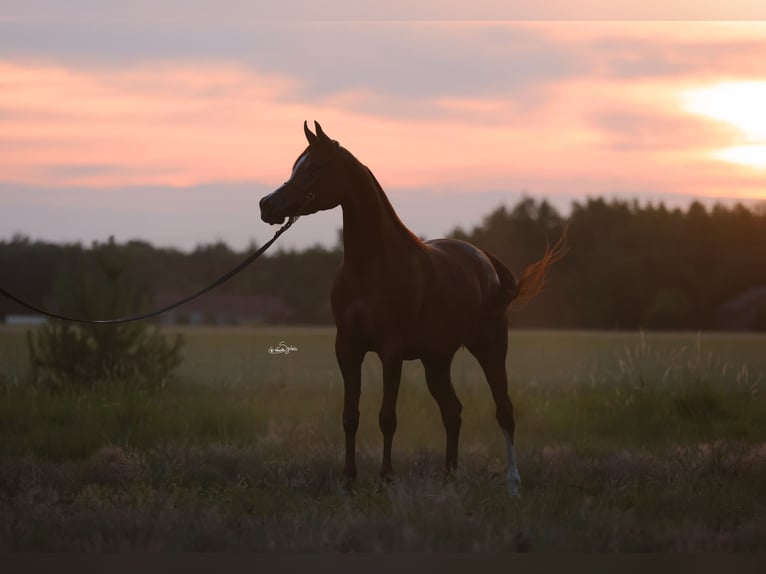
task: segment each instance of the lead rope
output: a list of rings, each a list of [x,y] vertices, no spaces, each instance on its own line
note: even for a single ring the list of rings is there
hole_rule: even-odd
[[[111,324],[124,323],[148,319],[180,306],[197,298],[219,286],[243,270],[258,258],[288,229],[298,220],[299,216],[292,216],[288,220],[274,235],[270,240],[255,252],[250,255],[237,266],[223,275],[203,289],[176,302],[151,312],[121,318],[98,320],[92,320],[65,316],[39,308],[24,301],[0,286],[0,294],[28,309],[51,318],[65,321],[89,324]],[[305,205],[314,198],[313,193],[309,193],[305,203],[298,211],[302,210]]]

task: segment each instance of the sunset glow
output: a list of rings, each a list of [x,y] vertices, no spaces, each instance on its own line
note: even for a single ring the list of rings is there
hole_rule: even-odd
[[[766,169],[766,145],[744,145],[740,146],[734,146],[722,149],[713,153],[714,156],[723,160],[755,168]]]
[[[406,221],[431,197],[440,197],[438,213],[430,212],[425,233],[442,233],[457,224],[469,225],[503,199],[529,194],[550,199],[560,207],[585,196],[656,197],[677,204],[695,197],[730,201],[764,199],[763,175],[766,168],[766,71],[761,56],[766,45],[766,23],[674,22],[316,22],[259,23],[203,22],[177,27],[169,37],[162,27],[74,20],[54,33],[36,20],[0,21],[0,225],[5,236],[17,232],[75,238],[92,219],[43,226],[33,214],[63,204],[75,214],[103,206],[113,212],[116,234],[153,233],[136,213],[177,213],[179,192],[202,199],[201,185],[230,194],[237,214],[253,209],[258,195],[281,184],[304,145],[302,122],[315,120],[373,170]],[[190,229],[208,229],[197,237],[184,230],[184,246],[222,232],[213,218],[187,213]],[[244,218],[236,234],[240,243],[269,234]],[[181,234],[165,224],[160,232],[173,243]],[[320,59],[311,59],[312,50],[324,53]]]
[[[732,82],[728,81],[701,88],[691,90],[685,94],[685,106],[688,111],[716,121],[725,123],[737,130],[738,139],[744,142],[740,145],[728,146],[711,152],[711,156],[726,161],[760,169],[766,168],[766,81],[750,81]]]

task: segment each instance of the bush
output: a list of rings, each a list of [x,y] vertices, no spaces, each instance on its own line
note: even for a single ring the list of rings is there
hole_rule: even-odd
[[[50,388],[71,387],[91,387],[100,382],[124,381],[148,387],[162,387],[170,374],[180,363],[183,340],[179,334],[172,343],[154,327],[150,327],[145,321],[119,324],[80,324],[58,321],[53,321],[34,333],[26,333],[33,380],[37,383]],[[112,318],[135,313],[141,309],[143,298],[126,271],[128,266],[121,259],[112,239],[108,244],[95,246],[88,255],[78,248],[64,262],[64,268],[54,288],[56,305],[61,314],[90,319]]]

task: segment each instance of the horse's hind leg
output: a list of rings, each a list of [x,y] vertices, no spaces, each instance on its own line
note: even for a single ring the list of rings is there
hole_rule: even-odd
[[[513,406],[508,393],[508,385],[505,362],[507,352],[508,332],[507,319],[503,314],[489,318],[473,340],[465,346],[476,357],[486,376],[496,407],[496,418],[503,432],[506,443],[508,461],[507,474],[509,493],[513,496],[518,496],[521,482],[515,459],[514,441],[515,425]]]
[[[446,355],[424,358],[422,362],[424,366],[427,385],[430,392],[439,406],[446,435],[446,446],[445,469],[449,474],[457,468],[459,434],[462,421],[461,416],[462,406],[455,392],[451,382],[450,371],[451,364],[454,353]]]

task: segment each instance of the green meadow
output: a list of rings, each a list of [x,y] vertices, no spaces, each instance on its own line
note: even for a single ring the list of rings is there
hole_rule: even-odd
[[[464,406],[458,474],[450,478],[442,474],[444,435],[438,408],[426,389],[420,362],[405,363],[398,406],[399,425],[394,442],[395,481],[386,484],[377,478],[382,446],[376,419],[382,392],[380,365],[374,354],[365,359],[358,445],[359,479],[353,496],[342,490],[343,431],[341,426],[342,384],[333,353],[333,328],[185,329],[184,362],[162,389],[149,392],[124,383],[107,383],[89,391],[47,391],[30,385],[24,329],[3,328],[0,337],[0,551],[52,552],[129,551],[330,551],[334,552],[409,551],[591,552],[746,551],[766,550],[766,334],[511,331],[508,359],[511,395],[517,416],[517,456],[522,479],[522,497],[510,500],[506,493],[504,445],[487,385],[473,357],[461,349],[452,367],[454,386]],[[273,356],[266,350],[284,340],[298,350]]]

